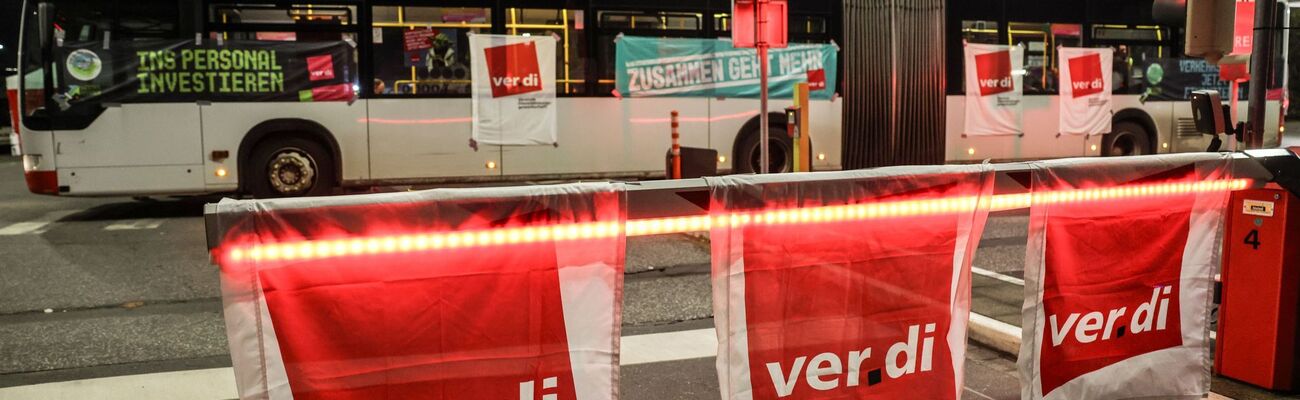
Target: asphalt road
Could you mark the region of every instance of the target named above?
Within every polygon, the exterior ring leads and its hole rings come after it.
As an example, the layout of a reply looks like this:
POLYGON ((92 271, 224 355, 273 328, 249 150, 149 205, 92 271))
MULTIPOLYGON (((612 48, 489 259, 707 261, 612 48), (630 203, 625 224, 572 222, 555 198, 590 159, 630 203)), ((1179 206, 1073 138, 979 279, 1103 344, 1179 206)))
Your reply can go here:
MULTIPOLYGON (((0 387, 132 374, 229 366, 216 269, 210 262, 205 249, 202 210, 204 199, 139 201, 123 198, 64 198, 31 195, 25 188, 18 159, 0 155, 0 387)), ((677 331, 712 327, 707 241, 681 234, 629 239, 625 288, 624 335, 677 331)), ((718 391, 712 358, 625 366, 621 380, 624 399, 716 399, 718 391)), ((968 359, 966 399, 1010 399, 1019 397, 1013 359, 972 344, 968 359)), ((1025 216, 1009 215, 992 218, 975 264, 985 269, 1016 276, 1023 258, 1025 216)))

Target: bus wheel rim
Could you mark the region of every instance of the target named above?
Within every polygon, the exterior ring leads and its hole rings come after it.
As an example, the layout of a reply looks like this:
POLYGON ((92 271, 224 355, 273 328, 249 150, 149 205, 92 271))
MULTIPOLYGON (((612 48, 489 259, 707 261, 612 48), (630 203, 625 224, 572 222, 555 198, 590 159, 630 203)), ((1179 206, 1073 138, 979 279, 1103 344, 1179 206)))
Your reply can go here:
POLYGON ((268 175, 272 189, 281 194, 289 195, 305 193, 313 187, 316 178, 315 163, 308 153, 296 148, 286 148, 276 153, 268 167, 268 175))

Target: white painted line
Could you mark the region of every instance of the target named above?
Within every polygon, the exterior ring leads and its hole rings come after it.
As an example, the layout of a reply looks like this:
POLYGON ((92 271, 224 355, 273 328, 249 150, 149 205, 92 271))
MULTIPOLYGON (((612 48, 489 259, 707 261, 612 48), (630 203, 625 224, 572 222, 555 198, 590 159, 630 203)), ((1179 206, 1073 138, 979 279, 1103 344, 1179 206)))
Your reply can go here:
POLYGON ((971 269, 972 273, 986 277, 1009 283, 1021 286, 1025 284, 1024 280, 1019 278, 1002 274, 981 268, 972 266, 971 269))
POLYGON ((119 230, 132 230, 155 229, 159 227, 164 221, 163 219, 135 219, 131 220, 126 220, 111 224, 102 229, 110 231, 119 230))
POLYGON ((718 344, 715 329, 711 328, 631 336, 621 337, 621 349, 620 362, 623 366, 701 358, 716 357, 718 344))
POLYGON ((19 399, 46 399, 53 400, 94 399, 109 400, 190 399, 200 400, 213 399, 232 399, 238 396, 232 367, 209 369, 134 375, 49 383, 5 388, 0 388, 0 400, 19 399))
POLYGON ((11 224, 0 229, 0 236, 6 236, 43 233, 48 225, 60 219, 78 212, 80 210, 61 210, 47 213, 40 217, 30 221, 20 222, 11 224))
MULTIPOLYGON (((60 400, 100 399, 107 400, 192 399, 198 400, 215 399, 232 399, 238 396, 232 367, 122 376, 40 384, 35 385, 0 388, 0 400, 37 399, 60 400)), ((621 366, 702 358, 715 357, 717 343, 713 328, 621 337, 621 366)))

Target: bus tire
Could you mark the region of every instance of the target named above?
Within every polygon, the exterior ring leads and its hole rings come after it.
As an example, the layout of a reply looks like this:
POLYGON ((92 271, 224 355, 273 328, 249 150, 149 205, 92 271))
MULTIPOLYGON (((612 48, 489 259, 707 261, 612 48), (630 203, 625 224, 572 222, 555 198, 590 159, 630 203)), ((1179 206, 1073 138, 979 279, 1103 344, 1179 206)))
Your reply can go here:
MULTIPOLYGON (((737 174, 756 173, 760 171, 761 159, 760 139, 761 133, 757 128, 743 135, 733 152, 734 167, 732 172, 737 174)), ((771 125, 769 129, 769 150, 771 159, 769 165, 769 173, 792 172, 793 160, 793 143, 784 126, 771 125)))
POLYGON ((290 136, 269 138, 259 143, 251 153, 248 165, 252 168, 246 175, 249 180, 246 187, 248 192, 257 198, 267 198, 313 196, 322 196, 331 194, 336 180, 333 154, 323 145, 316 141, 290 136))
POLYGON ((1112 128, 1112 132, 1103 136, 1103 143, 1102 156, 1125 156, 1150 154, 1150 135, 1140 124, 1130 121, 1115 122, 1112 128))

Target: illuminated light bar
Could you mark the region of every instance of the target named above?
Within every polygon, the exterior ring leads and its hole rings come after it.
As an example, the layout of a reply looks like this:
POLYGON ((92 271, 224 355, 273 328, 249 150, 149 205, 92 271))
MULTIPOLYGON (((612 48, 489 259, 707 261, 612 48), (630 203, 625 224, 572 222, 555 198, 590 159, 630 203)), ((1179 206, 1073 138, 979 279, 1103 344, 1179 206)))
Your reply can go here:
MULTIPOLYGON (((779 225, 839 222, 947 214, 971 211, 978 204, 975 196, 908 200, 745 212, 717 215, 704 215, 628 220, 622 227, 616 222, 597 222, 450 232, 328 239, 238 246, 225 252, 226 262, 250 262, 299 261, 328 258, 430 251, 463 248, 499 246, 554 241, 600 239, 618 235, 637 236, 707 231, 717 226, 779 225)), ((992 212, 1025 208, 1033 204, 1052 204, 1108 201, 1142 197, 1158 197, 1203 192, 1243 190, 1252 184, 1247 178, 1196 182, 1178 182, 1027 193, 993 195, 988 205, 992 212)))

